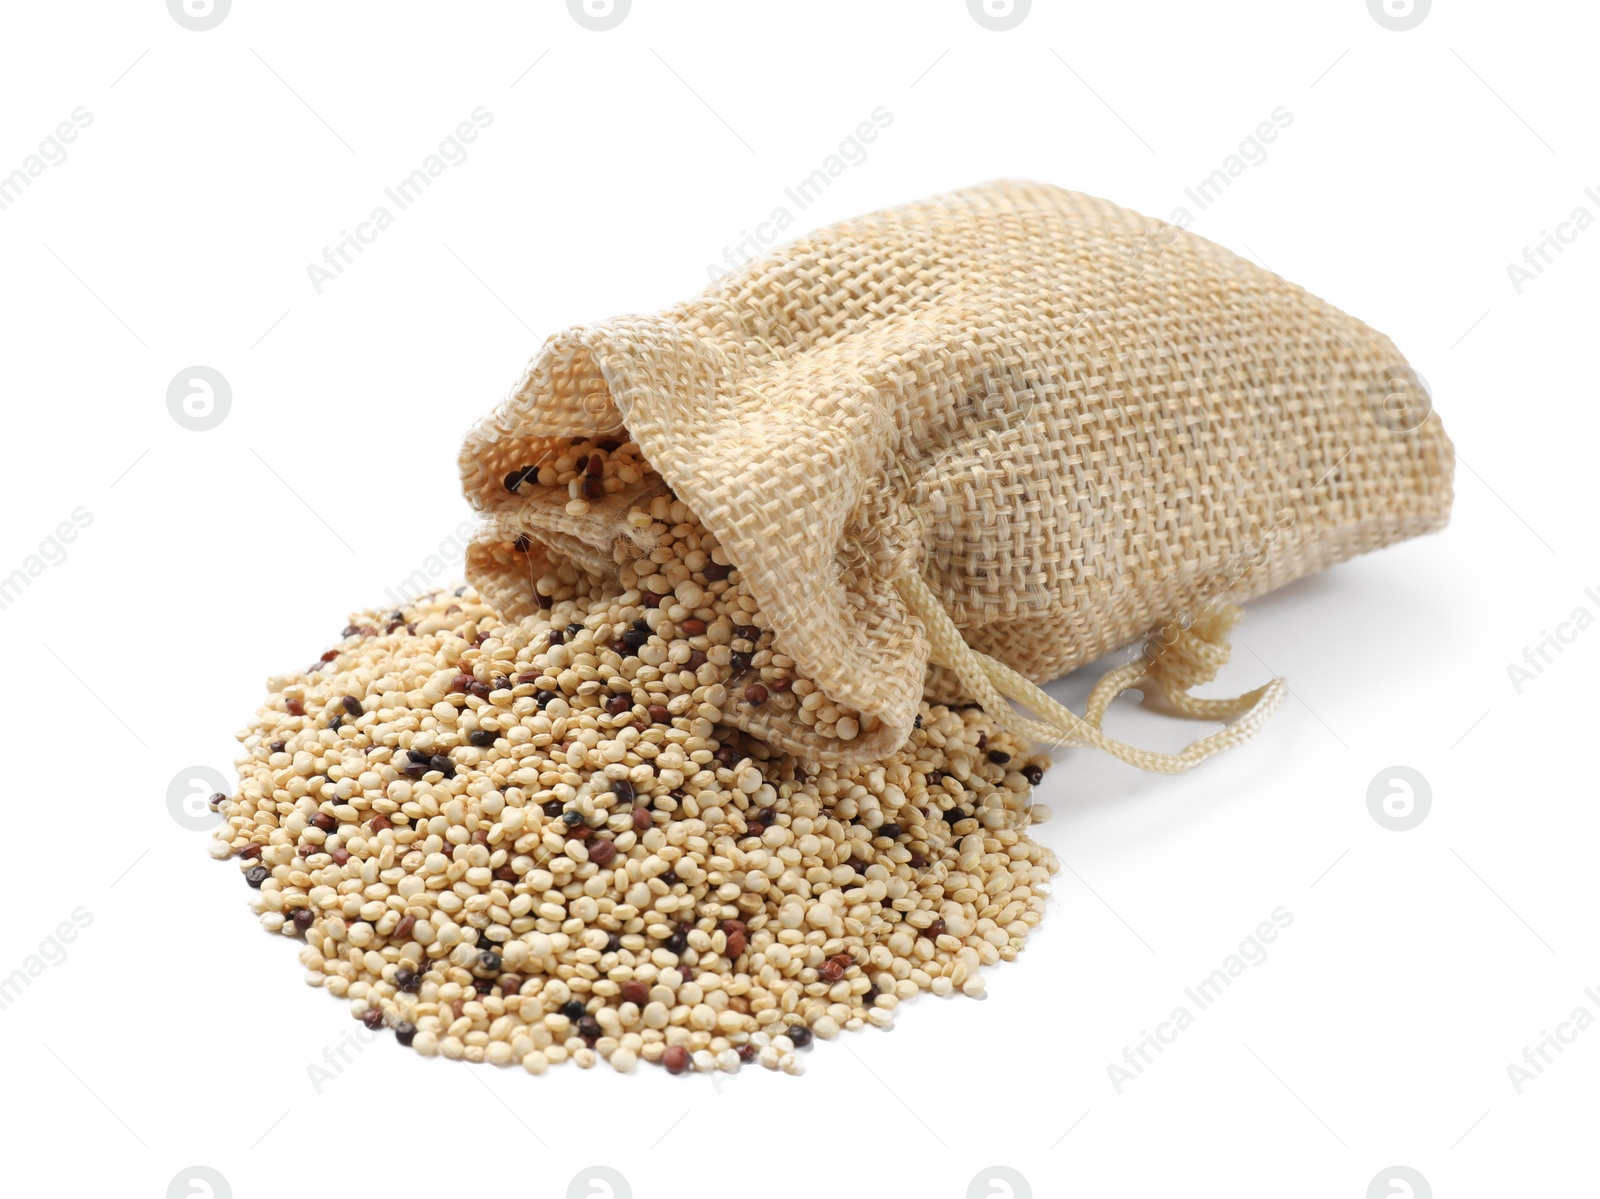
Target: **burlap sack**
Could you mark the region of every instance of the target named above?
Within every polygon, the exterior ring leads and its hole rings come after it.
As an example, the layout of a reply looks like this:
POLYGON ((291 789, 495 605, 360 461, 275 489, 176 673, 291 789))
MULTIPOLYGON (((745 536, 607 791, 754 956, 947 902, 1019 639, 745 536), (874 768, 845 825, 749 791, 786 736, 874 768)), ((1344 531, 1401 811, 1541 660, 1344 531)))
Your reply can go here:
POLYGON ((674 491, 721 541, 756 597, 782 651, 833 700, 868 715, 855 741, 824 741, 776 705, 729 704, 730 720, 814 761, 864 761, 895 750, 911 727, 919 697, 975 699, 1013 726, 1045 741, 1091 743, 1150 770, 1179 771, 1251 733, 1286 693, 1276 681, 1236 700, 1197 700, 1186 693, 1225 662, 1232 604, 1353 555, 1444 526, 1450 510, 1453 450, 1415 374, 1387 338, 1295 286, 1198 236, 1092 197, 1039 185, 1002 181, 836 224, 753 262, 664 314, 628 316, 552 336, 502 405, 467 435, 460 460, 466 496, 489 520, 469 555, 469 575, 489 600, 513 617, 532 611, 530 581, 549 558, 605 573, 633 547, 621 514, 639 496, 623 492, 575 518, 554 501, 508 494, 501 480, 564 437, 625 430, 674 491), (1179 754, 1149 754, 1112 741, 1099 729, 1106 703, 1130 686, 1161 696, 1179 714, 1234 722, 1179 754), (1147 653, 1104 679, 1080 719, 1033 687, 1150 633, 1147 653))

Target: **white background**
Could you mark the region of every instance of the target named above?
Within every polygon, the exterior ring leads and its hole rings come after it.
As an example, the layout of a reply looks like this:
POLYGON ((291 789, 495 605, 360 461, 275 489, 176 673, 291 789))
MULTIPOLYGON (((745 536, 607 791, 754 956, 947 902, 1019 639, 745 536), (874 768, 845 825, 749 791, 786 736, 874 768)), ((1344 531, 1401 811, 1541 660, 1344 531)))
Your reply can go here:
MULTIPOLYGON (((1506 668, 1580 606, 1600 617, 1591 489, 1597 437, 1593 339, 1600 229, 1585 229, 1520 295, 1506 268, 1581 205, 1600 217, 1590 6, 1443 2, 1409 32, 1382 28, 1361 0, 1309 3, 1046 3, 1008 33, 981 28, 961 0, 791 4, 640 1, 615 30, 583 29, 560 3, 238 2, 212 31, 182 29, 160 1, 8 5, 0 45, 0 174, 11 172, 80 105, 93 121, 0 215, 7 427, 0 576, 20 567, 76 508, 93 521, 4 611, 9 828, 0 975, 19 967, 80 907, 93 921, 0 1015, 7 1067, 6 1192, 161 1196, 187 1166, 212 1166, 238 1196, 363 1193, 559 1196, 593 1162, 621 1170, 637 1198, 726 1193, 961 1196, 988 1165, 1020 1170, 1035 1194, 1363 1197, 1386 1166, 1411 1166, 1442 1196, 1594 1195, 1600 1027, 1586 1030, 1519 1095, 1506 1067, 1581 1004, 1596 1016, 1594 690, 1600 631, 1585 630, 1520 694, 1506 668), (1066 755, 1041 789, 1056 818, 1040 832, 1070 867, 1023 958, 990 972, 986 1001, 922 999, 902 1009, 897 1029, 814 1046, 802 1080, 749 1069, 732 1081, 559 1068, 542 1077, 420 1058, 379 1040, 318 1093, 306 1067, 358 1027, 337 1000, 303 985, 294 942, 258 930, 235 872, 167 814, 168 781, 194 764, 225 770, 267 675, 314 659, 357 607, 384 599, 468 515, 454 477, 459 434, 500 397, 545 336, 572 323, 665 306, 703 287, 708 264, 783 205, 802 229, 999 175, 1047 179, 1166 218, 1279 105, 1293 123, 1191 226, 1387 331, 1427 379, 1461 457, 1450 530, 1341 567, 1253 605, 1217 694, 1287 675, 1296 697, 1256 742, 1183 778, 1149 778, 1081 751, 1066 755), (1294 921, 1255 965, 1119 1095, 1106 1069, 1281 904, 1294 921), (494 119, 455 165, 319 295, 305 269, 481 105, 494 119), (232 410, 207 433, 181 428, 165 407, 169 380, 199 363, 230 381, 232 410), (1422 772, 1433 803, 1420 827, 1392 833, 1368 815, 1368 785, 1395 764, 1422 772), (785 195, 881 105, 892 124, 802 213, 785 195)), ((1162 745, 1190 736, 1127 703, 1112 730, 1162 745)), ((1079 701, 1091 670, 1057 688, 1079 701)))

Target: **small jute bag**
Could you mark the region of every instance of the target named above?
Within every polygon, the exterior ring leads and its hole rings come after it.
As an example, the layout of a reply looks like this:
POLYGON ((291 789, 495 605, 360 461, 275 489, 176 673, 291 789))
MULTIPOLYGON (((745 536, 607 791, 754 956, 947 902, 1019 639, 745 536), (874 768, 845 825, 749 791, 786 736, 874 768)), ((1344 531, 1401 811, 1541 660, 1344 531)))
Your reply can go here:
POLYGON ((1085 195, 1029 183, 999 182, 842 222, 748 264, 675 309, 570 329, 549 339, 505 401, 466 436, 460 461, 465 494, 488 520, 468 554, 469 576, 488 601, 514 619, 534 611, 533 576, 564 561, 603 576, 627 556, 648 553, 624 518, 628 507, 665 485, 715 534, 757 601, 778 649, 831 700, 864 714, 855 739, 823 738, 788 712, 729 701, 727 720, 808 760, 855 764, 893 753, 911 730, 919 699, 976 701, 1003 724, 1044 743, 1093 745, 1144 769, 1176 773, 1252 734, 1287 694, 1281 679, 1229 701, 1190 696, 1226 662, 1234 604, 1343 559, 1444 526, 1450 510, 1454 453, 1418 377, 1387 338, 1294 285, 1185 230, 1085 195), (564 492, 546 500, 507 492, 501 482, 567 437, 631 436, 662 480, 609 496, 580 517, 566 513, 564 492), (1227 724, 1177 754, 1151 753, 1112 740, 1100 727, 1109 702, 1134 687, 1173 713, 1227 724), (1079 717, 1036 686, 1143 637, 1144 653, 1101 679, 1079 717))

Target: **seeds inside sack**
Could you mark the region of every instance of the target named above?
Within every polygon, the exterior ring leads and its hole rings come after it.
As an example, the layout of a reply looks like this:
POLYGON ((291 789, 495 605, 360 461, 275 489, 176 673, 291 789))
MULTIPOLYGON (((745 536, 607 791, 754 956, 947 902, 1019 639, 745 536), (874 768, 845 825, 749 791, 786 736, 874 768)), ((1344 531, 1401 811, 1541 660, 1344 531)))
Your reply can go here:
POLYGON ((1028 181, 1002 180, 855 217, 808 233, 730 272, 678 305, 569 327, 547 338, 503 400, 466 433, 458 459, 464 494, 486 521, 467 553, 467 578, 510 619, 535 602, 516 539, 593 570, 611 569, 613 548, 636 541, 625 513, 669 489, 721 543, 787 656, 847 718, 825 732, 762 704, 736 708, 728 720, 766 743, 820 762, 869 764, 899 749, 923 702, 977 702, 1003 727, 1038 744, 1090 746, 1142 770, 1178 774, 1253 737, 1288 699, 1282 679, 1227 698, 1198 694, 1226 664, 1240 603, 1348 558, 1444 527, 1451 507, 1453 451, 1422 381, 1389 338, 1303 289, 1191 232, 1090 196, 1028 181), (1171 753, 1122 742, 1102 726, 1109 705, 1136 689, 1178 717, 1223 725, 1171 753), (1100 680, 1080 715, 1040 686, 1144 638, 1148 652, 1100 680), (639 481, 596 477, 570 438, 613 439, 639 481))
POLYGON ((627 442, 578 439, 505 477, 505 490, 556 499, 572 513, 621 494, 638 495, 625 516, 644 550, 604 576, 544 558, 524 541, 508 549, 526 557, 538 607, 524 619, 507 623, 470 586, 429 596, 396 611, 358 614, 339 643, 307 672, 272 680, 270 698, 244 733, 238 794, 224 802, 214 854, 237 859, 265 928, 302 938, 307 980, 350 1002, 354 1016, 424 1054, 523 1066, 534 1074, 565 1060, 629 1071, 641 1060, 681 1071, 737 1070, 745 1061, 800 1074, 802 1048, 847 1029, 891 1025, 897 1003, 919 992, 981 994, 981 966, 1014 959, 1041 914, 1056 858, 1027 834, 1047 813, 1030 799, 1049 762, 973 707, 921 704, 911 736, 897 752, 861 765, 826 765, 775 749, 729 723, 739 710, 770 705, 832 738, 856 736, 860 714, 828 701, 779 649, 733 563, 627 442))

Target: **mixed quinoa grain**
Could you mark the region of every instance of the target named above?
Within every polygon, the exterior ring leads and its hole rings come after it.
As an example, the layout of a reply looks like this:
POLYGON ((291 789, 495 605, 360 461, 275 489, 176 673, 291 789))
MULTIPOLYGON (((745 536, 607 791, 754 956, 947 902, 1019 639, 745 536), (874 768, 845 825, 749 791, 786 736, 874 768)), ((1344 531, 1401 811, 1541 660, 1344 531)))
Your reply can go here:
MULTIPOLYGON (((902 750, 867 767, 831 768, 785 755, 723 723, 733 705, 782 703, 850 737, 861 717, 828 702, 771 643, 761 612, 713 540, 671 495, 658 495, 628 515, 655 547, 603 581, 566 568, 532 579, 542 604, 534 618, 507 625, 468 586, 351 620, 340 643, 303 673, 272 680, 270 699, 243 733, 238 794, 213 801, 224 816, 212 853, 237 860, 265 928, 302 938, 307 981, 350 1001, 353 1015, 425 1055, 522 1065, 534 1074, 565 1060, 628 1071, 643 1059, 673 1072, 735 1070, 748 1061, 798 1075, 806 1045, 865 1025, 890 1026, 897 1003, 920 992, 982 994, 981 966, 1014 958, 1040 917, 1056 858, 1026 832, 1048 813, 1030 798, 1048 763, 976 710, 925 705, 902 750)), ((630 444, 583 441, 505 479, 507 490, 549 489, 578 505, 646 478, 650 470, 630 444)))

